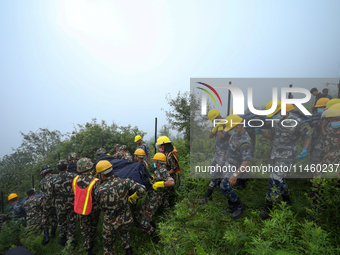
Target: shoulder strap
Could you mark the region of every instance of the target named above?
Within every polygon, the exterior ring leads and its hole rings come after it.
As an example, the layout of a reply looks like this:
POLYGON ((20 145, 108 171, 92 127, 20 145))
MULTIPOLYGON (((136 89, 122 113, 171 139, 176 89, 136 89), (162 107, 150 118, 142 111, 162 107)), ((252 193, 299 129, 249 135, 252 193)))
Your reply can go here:
POLYGON ((75 188, 77 180, 79 177, 79 175, 77 175, 73 180, 73 185, 72 185, 74 193, 75 196, 76 194, 76 186, 75 188))

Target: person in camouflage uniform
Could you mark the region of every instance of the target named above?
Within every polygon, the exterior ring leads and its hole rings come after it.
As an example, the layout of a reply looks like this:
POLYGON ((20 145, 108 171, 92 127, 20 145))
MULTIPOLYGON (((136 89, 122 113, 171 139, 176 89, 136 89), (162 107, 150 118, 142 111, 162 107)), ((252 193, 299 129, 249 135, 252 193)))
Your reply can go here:
POLYGON ((135 156, 135 162, 137 162, 142 163, 146 170, 148 170, 149 165, 148 164, 144 159, 145 155, 145 153, 143 149, 137 149, 134 154, 135 156))
POLYGON ((113 175, 112 165, 109 161, 103 160, 96 165, 96 172, 99 173, 102 183, 95 191, 95 199, 104 214, 103 231, 103 235, 104 255, 109 255, 114 254, 114 247, 117 234, 120 236, 123 246, 126 251, 126 254, 132 254, 132 250, 129 232, 128 231, 129 227, 133 221, 129 205, 127 204, 134 202, 140 197, 144 196, 146 192, 146 187, 128 178, 121 178, 113 175), (129 191, 135 191, 133 195, 129 196, 129 191))
POLYGON ((246 207, 237 195, 232 188, 236 183, 238 177, 244 171, 245 167, 249 166, 252 160, 252 148, 251 139, 244 127, 242 123, 243 119, 238 115, 232 114, 234 115, 229 115, 226 119, 227 123, 224 131, 229 133, 231 136, 228 147, 227 152, 225 166, 227 166, 230 171, 225 172, 223 177, 224 177, 220 185, 220 190, 226 197, 229 207, 221 211, 223 213, 231 213, 232 218, 236 219, 240 218, 246 209, 246 207))
MULTIPOLYGON (((221 124, 216 124, 209 134, 209 138, 215 138, 215 146, 214 144, 215 153, 213 158, 211 161, 210 166, 214 166, 214 167, 218 166, 222 167, 224 165, 226 154, 226 150, 228 146, 228 142, 230 137, 230 135, 223 131, 225 125, 221 124)), ((210 171, 211 180, 209 184, 208 189, 202 200, 201 198, 200 204, 205 204, 208 200, 212 200, 212 193, 215 187, 219 185, 221 179, 216 177, 217 172, 210 171)), ((220 115, 220 111, 213 109, 208 112, 209 123, 216 119, 216 120, 223 119, 220 115)))
POLYGON ((41 225, 42 217, 42 205, 43 197, 37 198, 35 196, 35 189, 31 189, 27 191, 27 194, 28 198, 23 204, 23 206, 25 210, 26 214, 26 219, 27 227, 34 225, 41 225))
POLYGON ((121 160, 122 159, 129 161, 129 162, 133 162, 133 158, 129 151, 128 150, 126 145, 122 145, 119 150, 122 156, 121 160))
MULTIPOLYGON (((178 162, 177 158, 174 153, 174 148, 169 138, 165 136, 162 136, 157 139, 157 141, 156 145, 159 146, 159 150, 160 152, 165 154, 166 158, 166 168, 171 176, 175 182, 176 184, 177 178, 177 174, 179 174, 181 170, 179 165, 178 162)), ((163 207, 166 208, 172 207, 175 203, 175 202, 177 195, 174 186, 169 187, 171 188, 165 189, 163 199, 163 207)))
POLYGON ((117 144, 115 146, 115 153, 112 155, 117 159, 121 159, 123 155, 120 153, 120 146, 121 145, 117 144))
POLYGON ((4 224, 8 221, 12 219, 11 218, 8 214, 0 214, 0 231, 1 233, 1 229, 4 224))
POLYGON ((46 196, 46 195, 51 183, 56 176, 56 175, 51 173, 53 173, 53 168, 49 165, 43 165, 40 169, 40 173, 43 177, 43 178, 39 183, 40 192, 44 195, 45 195, 45 197, 42 201, 43 212, 42 215, 42 223, 41 221, 43 232, 44 230, 44 237, 42 241, 43 245, 49 242, 50 238, 49 237, 49 219, 51 219, 51 237, 54 238, 58 223, 57 218, 56 210, 53 197, 46 196))
POLYGON ((57 162, 57 167, 59 174, 52 181, 47 193, 49 197, 53 197, 57 213, 59 238, 58 242, 61 246, 65 246, 67 239, 72 239, 72 244, 75 245, 77 244, 75 238, 74 240, 76 229, 76 214, 74 211, 74 196, 72 188, 72 182, 76 174, 67 171, 67 160, 61 160, 57 162))
POLYGON ((322 152, 323 142, 322 143, 323 138, 321 135, 321 125, 323 124, 324 120, 321 119, 321 115, 323 112, 329 100, 328 98, 320 98, 317 102, 315 106, 317 111, 317 113, 313 114, 312 119, 312 123, 311 121, 310 125, 313 129, 311 136, 310 155, 311 155, 310 160, 310 164, 316 164, 319 162, 320 158, 322 152), (314 150, 316 146, 317 146, 316 150, 314 150), (320 139, 321 136, 321 141, 320 139))
POLYGON ((147 196, 144 201, 140 210, 141 227, 143 231, 152 237, 152 240, 156 245, 160 240, 156 232, 155 225, 153 221, 153 217, 158 209, 162 204, 165 190, 175 185, 175 181, 170 175, 168 171, 165 166, 166 164, 166 156, 162 153, 156 153, 153 159, 155 167, 153 179, 153 189, 149 190, 147 196))
MULTIPOLYGON (((96 201, 94 198, 94 190, 97 189, 101 182, 97 181, 93 184, 91 192, 92 196, 92 208, 90 214, 86 215, 79 214, 80 227, 84 242, 83 246, 88 255, 93 254, 92 252, 98 223, 100 214, 100 210, 96 201)), ((76 182, 79 188, 84 189, 88 188, 92 181, 97 179, 91 175, 91 171, 93 168, 93 164, 89 158, 83 158, 77 161, 77 169, 79 176, 76 182)))
POLYGON ((142 137, 139 135, 138 134, 135 138, 135 142, 137 142, 136 150, 139 149, 143 149, 145 151, 145 155, 144 159, 149 165, 150 163, 150 151, 148 146, 144 143, 143 142, 142 137))
MULTIPOLYGON (((311 142, 311 137, 306 124, 301 118, 291 112, 287 112, 283 117, 281 114, 281 101, 278 99, 277 107, 273 114, 267 115, 267 117, 272 117, 273 121, 273 126, 269 132, 265 132, 258 128, 258 134, 262 135, 266 138, 272 141, 272 145, 270 157, 270 163, 274 170, 270 175, 267 186, 266 202, 266 206, 260 214, 261 219, 265 219, 269 218, 269 213, 272 208, 274 203, 281 194, 283 199, 288 204, 292 204, 290 197, 290 193, 285 179, 287 172, 280 169, 290 168, 290 166, 295 164, 296 158, 302 159, 307 156, 308 148, 311 142), (303 141, 303 149, 300 155, 297 156, 298 152, 298 144, 300 136, 303 141), (283 120, 285 126, 282 125, 283 120)), ((265 106, 268 111, 272 106, 272 100, 265 106)))
POLYGON ((323 116, 326 120, 324 127, 323 125, 324 142, 323 151, 321 157, 320 164, 339 164, 340 156, 340 103, 333 105, 325 111, 323 116))
POLYGON ((73 173, 77 174, 77 161, 79 158, 77 153, 76 152, 72 152, 68 154, 67 159, 67 160, 69 163, 67 167, 67 171, 73 173))
POLYGON ((13 193, 9 195, 8 200, 11 204, 9 208, 8 209, 8 214, 11 218, 14 221, 19 222, 24 226, 26 226, 26 213, 24 207, 19 203, 18 199, 18 195, 14 193, 13 193))

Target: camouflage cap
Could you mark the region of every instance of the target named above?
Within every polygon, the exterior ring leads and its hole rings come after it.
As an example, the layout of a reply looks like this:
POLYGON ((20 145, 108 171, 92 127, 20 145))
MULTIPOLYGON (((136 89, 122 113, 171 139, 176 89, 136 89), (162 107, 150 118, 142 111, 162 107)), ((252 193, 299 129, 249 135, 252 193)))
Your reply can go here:
POLYGON ((68 164, 67 160, 58 160, 57 163, 57 165, 68 165, 68 164))
POLYGON ((86 158, 80 158, 82 159, 78 160, 77 165, 77 170, 78 172, 82 172, 90 170, 93 168, 93 164, 91 160, 92 159, 86 158))
POLYGON ((72 152, 70 153, 69 153, 67 157, 67 161, 71 162, 69 161, 73 160, 78 160, 79 158, 77 153, 76 152, 72 152))
POLYGON ((99 148, 96 152, 96 153, 98 156, 102 154, 106 154, 108 152, 103 148, 99 148))
POLYGON ((122 145, 119 149, 119 151, 122 150, 127 150, 127 146, 126 145, 122 145))
POLYGON ((42 175, 53 171, 53 168, 49 165, 43 165, 40 169, 40 174, 42 174, 42 175))
POLYGON ((118 144, 116 144, 115 147, 120 147, 120 145, 118 144))

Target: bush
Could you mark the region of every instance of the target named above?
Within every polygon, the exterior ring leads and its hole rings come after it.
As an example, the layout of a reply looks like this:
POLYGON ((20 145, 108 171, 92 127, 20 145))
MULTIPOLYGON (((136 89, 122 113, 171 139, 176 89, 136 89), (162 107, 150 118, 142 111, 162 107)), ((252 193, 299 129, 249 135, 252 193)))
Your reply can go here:
POLYGON ((340 191, 340 184, 338 179, 323 179, 320 177, 311 180, 312 184, 312 194, 309 198, 309 194, 305 194, 310 201, 311 207, 306 209, 307 211, 312 220, 313 220, 325 229, 329 229, 335 235, 339 233, 340 229, 340 196, 338 195, 340 191))

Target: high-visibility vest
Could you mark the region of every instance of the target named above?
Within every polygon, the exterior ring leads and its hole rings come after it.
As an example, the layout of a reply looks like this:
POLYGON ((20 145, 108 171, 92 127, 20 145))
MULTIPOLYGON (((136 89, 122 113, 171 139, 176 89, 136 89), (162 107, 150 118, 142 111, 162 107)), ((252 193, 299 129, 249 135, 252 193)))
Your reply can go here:
MULTIPOLYGON (((172 154, 174 157, 177 169, 175 173, 176 174, 180 173, 181 171, 180 164, 179 166, 178 160, 174 153, 174 149, 173 151, 168 153, 166 157, 166 162, 169 166, 170 165, 169 161, 172 154)), ((177 150, 176 151, 177 153, 177 150)))
POLYGON ((79 214, 86 215, 90 214, 92 209, 92 192, 93 185, 100 179, 96 178, 90 182, 87 188, 81 189, 77 184, 77 180, 79 177, 79 175, 73 179, 73 185, 72 185, 75 198, 74 207, 74 211, 79 214))

